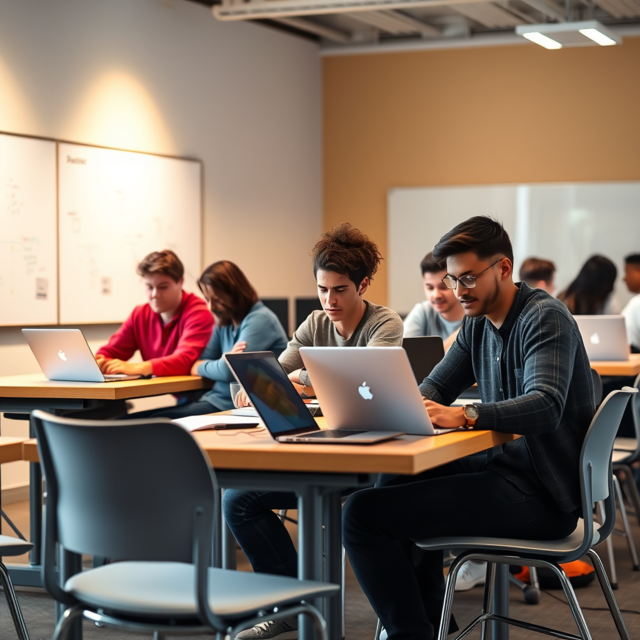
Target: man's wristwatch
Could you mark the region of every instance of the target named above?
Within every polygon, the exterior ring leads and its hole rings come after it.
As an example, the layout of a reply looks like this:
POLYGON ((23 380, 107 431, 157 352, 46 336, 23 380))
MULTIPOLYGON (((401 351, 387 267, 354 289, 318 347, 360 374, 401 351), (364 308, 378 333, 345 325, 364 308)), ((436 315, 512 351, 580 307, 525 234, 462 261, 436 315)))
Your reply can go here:
POLYGON ((464 416, 466 420, 465 428, 470 429, 474 428, 479 416, 479 412, 477 407, 473 404, 469 404, 462 407, 464 416))

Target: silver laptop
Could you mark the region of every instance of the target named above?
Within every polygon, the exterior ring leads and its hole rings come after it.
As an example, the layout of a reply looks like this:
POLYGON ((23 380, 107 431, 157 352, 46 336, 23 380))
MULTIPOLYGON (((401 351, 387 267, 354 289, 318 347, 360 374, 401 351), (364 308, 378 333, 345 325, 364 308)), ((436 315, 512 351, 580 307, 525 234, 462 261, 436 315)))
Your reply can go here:
POLYGON ((21 329, 45 376, 51 381, 102 382, 108 382, 137 379, 141 377, 137 375, 113 374, 106 375, 102 373, 88 344, 81 330, 77 329, 21 329))
POLYGON ((434 435, 442 433, 450 433, 452 429, 434 429, 426 410, 405 350, 401 347, 301 347, 300 353, 327 422, 333 429, 365 428, 375 431, 379 430, 400 429, 409 435, 434 435))
POLYGON ((248 352, 250 353, 224 354, 225 359, 273 438, 280 442, 294 443, 343 444, 372 444, 388 440, 405 434, 395 429, 373 432, 366 429, 332 430, 321 430, 312 416, 275 356, 272 352, 248 352))
POLYGON ((602 315, 592 315, 584 316, 576 315, 574 317, 577 323, 590 361, 627 361, 630 353, 625 324, 624 316, 602 315))

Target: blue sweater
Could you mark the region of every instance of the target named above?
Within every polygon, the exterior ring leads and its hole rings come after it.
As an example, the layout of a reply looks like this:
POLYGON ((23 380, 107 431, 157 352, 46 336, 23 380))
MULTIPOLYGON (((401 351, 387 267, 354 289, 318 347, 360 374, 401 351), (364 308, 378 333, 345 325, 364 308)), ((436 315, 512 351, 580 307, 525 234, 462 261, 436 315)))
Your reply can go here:
POLYGON ((245 351, 273 351, 277 357, 284 351, 287 346, 288 339, 276 315, 262 303, 258 301, 236 329, 233 324, 221 327, 216 323, 212 336, 207 346, 199 358, 205 361, 198 367, 197 374, 215 381, 213 388, 200 399, 213 404, 214 410, 228 410, 233 408, 233 403, 230 396, 230 383, 236 379, 224 360, 223 354, 229 352, 237 342, 246 341, 247 345, 245 351))

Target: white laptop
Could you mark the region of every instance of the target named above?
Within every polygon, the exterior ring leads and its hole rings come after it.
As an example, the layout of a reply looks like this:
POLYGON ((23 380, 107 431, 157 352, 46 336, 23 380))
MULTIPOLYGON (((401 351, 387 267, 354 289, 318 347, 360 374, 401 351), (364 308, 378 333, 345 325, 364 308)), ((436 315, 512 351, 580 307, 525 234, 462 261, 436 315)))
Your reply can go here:
POLYGON ((137 379, 142 376, 136 375, 114 374, 106 375, 102 373, 88 344, 81 330, 77 329, 21 329, 45 376, 51 381, 102 382, 108 382, 137 379))
POLYGON ((574 317, 577 323, 590 361, 628 361, 630 352, 628 342, 624 316, 602 315, 576 315, 574 317))
POLYGON ((400 429, 409 435, 434 435, 442 433, 451 433, 452 429, 434 429, 427 412, 406 352, 402 347, 301 347, 300 353, 327 422, 332 428, 341 429, 367 428, 373 431, 379 430, 400 429))
POLYGON ((280 442, 314 444, 374 444, 404 435, 399 429, 388 429, 384 431, 374 431, 367 429, 320 429, 275 356, 272 352, 246 352, 234 354, 228 353, 224 356, 236 378, 247 394, 251 402, 273 438, 280 442))

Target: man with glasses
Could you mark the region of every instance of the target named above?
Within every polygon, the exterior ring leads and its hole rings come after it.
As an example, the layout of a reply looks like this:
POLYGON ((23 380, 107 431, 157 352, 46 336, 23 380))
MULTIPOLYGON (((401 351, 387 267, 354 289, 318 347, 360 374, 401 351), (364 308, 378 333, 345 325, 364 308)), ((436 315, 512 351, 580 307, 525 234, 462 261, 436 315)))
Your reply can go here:
POLYGON ((562 539, 574 531, 580 515, 579 457, 583 441, 595 411, 589 362, 575 321, 564 305, 543 291, 512 280, 513 256, 510 240, 500 223, 486 217, 474 217, 458 225, 441 239, 434 249, 434 259, 446 262, 445 284, 457 293, 466 315, 455 343, 420 387, 431 422, 440 427, 494 430, 523 436, 503 446, 503 452, 489 460, 473 456, 445 465, 416 477, 400 477, 385 486, 363 490, 350 497, 343 511, 344 543, 356 576, 386 630, 389 640, 431 640, 441 611, 444 589, 441 552, 425 552, 416 567, 413 563, 410 540, 467 535, 543 540, 562 539), (483 402, 460 407, 449 406, 475 381, 483 402))

